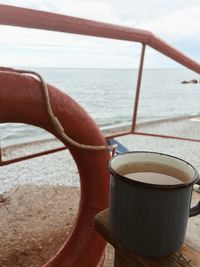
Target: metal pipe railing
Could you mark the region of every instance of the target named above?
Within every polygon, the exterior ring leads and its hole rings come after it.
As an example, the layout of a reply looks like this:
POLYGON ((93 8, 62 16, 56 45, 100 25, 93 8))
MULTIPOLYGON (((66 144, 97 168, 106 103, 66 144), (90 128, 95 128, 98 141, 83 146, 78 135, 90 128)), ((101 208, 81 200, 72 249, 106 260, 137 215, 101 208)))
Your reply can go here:
MULTIPOLYGON (((184 66, 200 74, 200 64, 191 59, 159 38, 149 31, 134 28, 126 27, 79 18, 47 12, 5 5, 0 5, 0 25, 6 25, 15 26, 46 30, 69 33, 115 39, 142 43, 142 48, 136 90, 134 107, 132 121, 132 126, 131 131, 124 132, 110 135, 111 136, 106 136, 107 139, 128 134, 134 134, 177 139, 199 142, 200 140, 196 139, 178 137, 155 134, 138 132, 136 130, 136 124, 141 82, 142 76, 144 58, 146 45, 150 46, 162 54, 174 60, 184 66)), ((66 147, 62 147, 60 148, 46 151, 6 161, 2 161, 1 148, 0 151, 0 166, 1 166, 20 161, 60 151, 66 149, 66 147)))
POLYGON ((136 127, 137 117, 137 113, 138 109, 139 101, 140 92, 141 84, 143 69, 144 60, 145 52, 146 45, 143 44, 141 52, 140 63, 138 73, 137 85, 136 88, 135 97, 132 119, 132 131, 133 133, 136 127))
POLYGON ((55 149, 47 150, 46 150, 42 152, 32 154, 21 157, 19 157, 12 159, 6 160, 2 160, 2 152, 1 152, 2 150, 0 146, 0 166, 3 166, 18 162, 30 159, 37 157, 44 156, 50 154, 59 152, 67 149, 67 147, 60 147, 55 149))
POLYGON ((137 42, 148 45, 163 54, 174 60, 184 66, 200 74, 200 64, 191 59, 159 38, 149 31, 121 26, 89 20, 63 15, 47 12, 5 5, 0 5, 0 24, 39 29, 62 32, 86 35, 100 37, 123 40, 137 42))

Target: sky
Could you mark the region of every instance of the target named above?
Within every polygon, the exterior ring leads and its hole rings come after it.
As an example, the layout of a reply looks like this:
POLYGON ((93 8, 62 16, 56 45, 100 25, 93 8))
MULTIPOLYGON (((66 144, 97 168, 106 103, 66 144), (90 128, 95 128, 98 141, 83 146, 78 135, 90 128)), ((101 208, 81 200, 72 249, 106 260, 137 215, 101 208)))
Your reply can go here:
MULTIPOLYGON (((45 0, 0 0, 0 4, 12 5, 73 16, 121 25, 136 28, 148 30, 174 47, 200 63, 199 43, 200 44, 200 0, 151 0, 147 1, 141 0, 59 0, 55 1, 45 0)), ((138 43, 77 35, 39 30, 35 30, 16 27, 0 26, 0 66, 39 67, 48 67, 91 68, 95 67, 100 68, 137 68, 139 63, 139 59, 142 46, 138 43)), ((148 47, 145 58, 145 67, 149 68, 174 67, 179 67, 181 66, 152 49, 148 47)))

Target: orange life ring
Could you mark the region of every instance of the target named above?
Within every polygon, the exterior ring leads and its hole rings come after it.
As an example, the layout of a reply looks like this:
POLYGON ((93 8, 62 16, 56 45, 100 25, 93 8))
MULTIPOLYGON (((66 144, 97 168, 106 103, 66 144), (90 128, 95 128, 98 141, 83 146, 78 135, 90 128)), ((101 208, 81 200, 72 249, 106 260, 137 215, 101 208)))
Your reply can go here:
MULTIPOLYGON (((95 231, 93 224, 94 215, 108 206, 108 191, 109 185, 108 178, 107 163, 110 157, 108 151, 104 150, 99 151, 83 149, 77 147, 70 144, 57 134, 49 118, 45 105, 40 82, 36 79, 27 75, 5 71, 0 72, 0 123, 16 122, 34 125, 42 128, 53 134, 67 146, 77 165, 79 171, 81 188, 81 193, 79 210, 77 220, 69 238, 58 252, 45 266, 64 267, 91 267, 96 266, 104 250, 105 243, 95 231)), ((66 133, 73 139, 80 143, 97 146, 106 145, 105 140, 103 136, 94 122, 86 112, 71 98, 52 86, 48 85, 50 99, 53 111, 61 123, 66 133)))

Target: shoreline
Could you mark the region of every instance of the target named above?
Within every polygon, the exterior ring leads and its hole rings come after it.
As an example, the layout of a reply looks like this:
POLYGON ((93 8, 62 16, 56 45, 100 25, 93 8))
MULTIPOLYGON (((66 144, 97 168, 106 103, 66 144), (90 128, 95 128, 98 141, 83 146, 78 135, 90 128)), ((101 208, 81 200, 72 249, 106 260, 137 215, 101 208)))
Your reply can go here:
MULTIPOLYGON (((6 141, 1 142, 1 147, 4 149, 11 147, 26 146, 30 144, 40 144, 43 142, 53 142, 57 141, 62 144, 59 140, 50 133, 46 132, 46 134, 40 134, 40 137, 33 137, 33 136, 18 138, 14 140, 9 140, 3 139, 6 141)), ((149 120, 147 121, 143 120, 139 121, 136 125, 138 129, 145 127, 147 127, 169 122, 174 122, 186 120, 193 120, 200 121, 200 115, 199 113, 197 114, 191 114, 187 115, 175 116, 157 119, 149 120)), ((125 123, 120 123, 107 126, 100 126, 100 127, 97 125, 105 137, 107 135, 129 131, 131 128, 131 122, 127 122, 125 123)))
MULTIPOLYGON (((79 174, 75 163, 71 155, 67 149, 59 152, 7 165, 1 167, 0 184, 0 194, 10 189, 14 186, 29 183, 41 185, 43 184, 72 186, 79 186, 79 174)), ((147 150, 160 152, 175 155, 188 161, 194 164, 197 169, 200 170, 200 162, 198 157, 200 146, 200 142, 193 142, 146 136, 141 136, 137 135, 127 135, 115 138, 119 142, 130 150, 147 150)), ((199 115, 194 115, 192 116, 182 117, 149 122, 145 122, 138 124, 138 128, 141 132, 145 132, 167 134, 167 130, 171 134, 183 136, 187 136, 191 138, 199 138, 200 126, 199 121, 191 120, 195 118, 199 118, 199 115)), ((63 147, 63 143, 55 138, 51 138, 52 139, 39 140, 31 142, 2 147, 2 160, 8 160, 35 153, 39 153, 43 151, 60 147, 63 147)), ((108 129, 102 129, 103 134, 115 133, 117 131, 122 132, 128 129, 123 127, 131 127, 128 125, 121 125, 108 129)))

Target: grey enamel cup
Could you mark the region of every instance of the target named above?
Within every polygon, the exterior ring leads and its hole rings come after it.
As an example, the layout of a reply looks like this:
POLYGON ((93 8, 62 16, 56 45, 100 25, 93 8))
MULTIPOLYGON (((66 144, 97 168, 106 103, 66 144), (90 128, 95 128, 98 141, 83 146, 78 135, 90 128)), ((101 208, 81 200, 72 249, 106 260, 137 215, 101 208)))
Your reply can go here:
POLYGON ((200 213, 200 202, 194 207, 190 209, 193 184, 199 181, 199 176, 197 170, 189 163, 179 158, 169 155, 160 153, 144 151, 130 152, 118 155, 112 158, 108 165, 110 176, 110 192, 109 215, 109 225, 111 236, 123 246, 129 250, 146 257, 159 257, 168 255, 178 250, 184 241, 187 224, 189 216, 194 216, 200 213), (118 168, 128 163, 134 164, 141 161, 156 162, 172 166, 184 171, 187 175, 187 180, 180 184, 166 185, 162 185, 136 181, 128 178, 118 173, 118 168))

